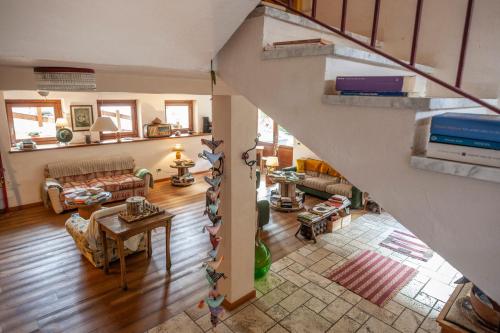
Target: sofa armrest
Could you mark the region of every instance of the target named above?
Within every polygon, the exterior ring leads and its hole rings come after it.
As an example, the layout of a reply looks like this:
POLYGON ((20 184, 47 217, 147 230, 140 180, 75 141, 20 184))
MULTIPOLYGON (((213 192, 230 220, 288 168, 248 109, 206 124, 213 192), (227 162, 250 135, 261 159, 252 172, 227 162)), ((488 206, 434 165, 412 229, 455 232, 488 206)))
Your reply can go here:
POLYGON ((354 186, 352 186, 352 192, 351 203, 351 207, 356 209, 361 207, 362 205, 362 191, 356 187, 354 186))
POLYGON ((64 209, 60 200, 60 194, 63 189, 63 187, 61 183, 55 179, 51 178, 47 178, 42 185, 42 197, 44 205, 48 208, 50 203, 55 213, 60 214, 64 209))
POLYGON ((294 172, 298 169, 294 166, 291 166, 291 167, 282 168, 281 171, 294 171, 294 172))

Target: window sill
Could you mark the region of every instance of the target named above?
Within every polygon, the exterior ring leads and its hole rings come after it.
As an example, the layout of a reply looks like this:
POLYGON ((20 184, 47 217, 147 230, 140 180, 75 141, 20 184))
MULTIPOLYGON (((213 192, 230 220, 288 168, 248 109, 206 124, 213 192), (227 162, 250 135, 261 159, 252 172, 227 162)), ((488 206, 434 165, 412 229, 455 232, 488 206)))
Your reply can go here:
POLYGON ((21 150, 17 148, 13 147, 10 148, 9 153, 22 153, 42 151, 58 149, 64 149, 85 147, 96 146, 111 145, 118 144, 127 144, 131 143, 161 140, 180 139, 184 138, 197 137, 211 135, 210 133, 194 133, 192 134, 182 134, 179 136, 175 136, 156 138, 122 138, 122 142, 117 142, 116 139, 108 140, 104 140, 98 143, 92 143, 88 144, 84 143, 71 143, 67 145, 55 144, 43 144, 37 145, 37 148, 32 150, 21 150))

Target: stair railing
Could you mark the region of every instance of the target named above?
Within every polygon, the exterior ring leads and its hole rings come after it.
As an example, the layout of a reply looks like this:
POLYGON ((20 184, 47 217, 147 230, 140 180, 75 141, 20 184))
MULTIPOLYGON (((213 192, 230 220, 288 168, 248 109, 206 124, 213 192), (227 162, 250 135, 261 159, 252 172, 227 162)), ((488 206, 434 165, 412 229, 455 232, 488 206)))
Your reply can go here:
POLYGON ((358 45, 388 59, 397 64, 417 74, 422 76, 435 83, 452 91, 457 94, 474 102, 500 115, 500 108, 490 104, 475 96, 461 89, 461 86, 465 61, 472 14, 474 4, 474 0, 468 0, 460 53, 455 85, 450 84, 436 77, 421 70, 416 67, 416 58, 423 4, 424 0, 417 0, 413 33, 412 44, 410 54, 410 62, 406 62, 376 48, 376 40, 377 36, 380 11, 381 0, 375 0, 374 10, 370 43, 363 42, 347 34, 346 29, 348 0, 342 0, 341 20, 340 29, 329 25, 316 19, 317 9, 317 0, 312 0, 311 15, 303 12, 293 7, 293 0, 266 0, 281 6, 285 7, 288 11, 305 18, 330 31, 341 36, 358 45))

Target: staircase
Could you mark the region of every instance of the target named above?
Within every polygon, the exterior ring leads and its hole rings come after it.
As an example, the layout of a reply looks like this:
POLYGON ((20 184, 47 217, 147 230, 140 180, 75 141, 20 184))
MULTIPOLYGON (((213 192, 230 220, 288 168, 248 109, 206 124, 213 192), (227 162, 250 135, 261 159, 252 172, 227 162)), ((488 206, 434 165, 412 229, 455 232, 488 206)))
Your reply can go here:
MULTIPOLYGON (((378 54, 361 48, 355 43, 337 35, 301 17, 272 8, 259 7, 249 16, 219 53, 217 59, 219 76, 231 87, 269 115, 323 159, 334 166, 359 188, 370 193, 386 210, 493 298, 500 302, 500 244, 500 174, 498 169, 430 159, 424 156, 431 116, 448 111, 490 113, 491 111, 465 98, 451 98, 452 94, 442 97, 366 97, 333 95, 331 83, 337 75, 414 75, 409 70, 378 54), (273 41, 294 40, 319 37, 330 40, 334 44, 325 46, 304 46, 279 49, 264 48, 273 41)), ((432 73, 432 67, 414 64, 421 72, 432 73)), ((497 100, 480 100, 485 105, 494 104, 497 100)), ((383 42, 377 42, 376 47, 383 47, 383 42)), ((425 79, 422 88, 425 93, 425 79)))

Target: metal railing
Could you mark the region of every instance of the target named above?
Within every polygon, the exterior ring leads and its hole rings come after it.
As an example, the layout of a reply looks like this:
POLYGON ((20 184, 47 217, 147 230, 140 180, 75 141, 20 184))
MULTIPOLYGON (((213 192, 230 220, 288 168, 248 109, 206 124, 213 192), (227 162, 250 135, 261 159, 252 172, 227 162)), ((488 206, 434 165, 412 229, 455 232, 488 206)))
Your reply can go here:
POLYGON ((370 51, 386 58, 411 71, 435 83, 452 91, 457 94, 474 102, 500 115, 500 109, 461 89, 464 68, 472 14, 474 5, 474 0, 468 0, 467 8, 463 32, 455 85, 446 82, 436 77, 421 70, 416 67, 416 59, 424 0, 417 0, 412 41, 410 53, 410 61, 406 62, 395 57, 381 50, 376 48, 376 42, 380 12, 381 0, 375 0, 370 43, 363 42, 347 34, 346 32, 348 0, 342 0, 341 18, 340 29, 329 25, 316 19, 318 0, 312 0, 312 9, 310 15, 301 11, 293 6, 294 0, 267 0, 284 7, 289 11, 297 15, 304 17, 328 30, 345 38, 370 51))

